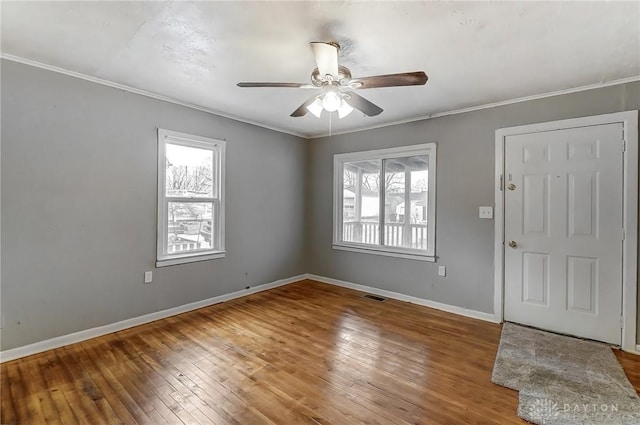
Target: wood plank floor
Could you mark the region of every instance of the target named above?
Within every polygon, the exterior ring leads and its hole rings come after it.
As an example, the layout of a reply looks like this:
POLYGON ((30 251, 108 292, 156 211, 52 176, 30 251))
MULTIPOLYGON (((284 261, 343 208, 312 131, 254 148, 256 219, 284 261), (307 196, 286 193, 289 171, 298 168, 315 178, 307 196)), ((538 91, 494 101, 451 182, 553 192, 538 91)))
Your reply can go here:
MULTIPOLYGON (((524 424, 516 415, 517 393, 489 382, 500 335, 500 326, 394 300, 380 303, 362 298, 361 293, 312 281, 303 281, 11 362, 1 365, 1 424, 227 424, 242 425, 395 424, 524 424)), ((634 355, 616 353, 636 389, 640 389, 640 360, 634 355)))

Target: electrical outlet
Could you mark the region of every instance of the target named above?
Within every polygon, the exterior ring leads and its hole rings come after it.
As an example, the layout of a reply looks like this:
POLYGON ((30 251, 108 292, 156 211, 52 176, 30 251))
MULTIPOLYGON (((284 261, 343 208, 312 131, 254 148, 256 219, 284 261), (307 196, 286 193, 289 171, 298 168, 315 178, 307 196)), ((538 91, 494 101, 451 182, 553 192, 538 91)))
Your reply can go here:
POLYGON ((479 218, 488 219, 492 219, 493 217, 493 207, 487 206, 481 206, 483 207, 479 207, 479 218))
POLYGON ((144 275, 144 283, 151 283, 152 281, 152 271, 146 271, 144 275))
POLYGON ((438 268, 438 275, 444 277, 446 276, 446 267, 442 265, 441 264, 438 268))

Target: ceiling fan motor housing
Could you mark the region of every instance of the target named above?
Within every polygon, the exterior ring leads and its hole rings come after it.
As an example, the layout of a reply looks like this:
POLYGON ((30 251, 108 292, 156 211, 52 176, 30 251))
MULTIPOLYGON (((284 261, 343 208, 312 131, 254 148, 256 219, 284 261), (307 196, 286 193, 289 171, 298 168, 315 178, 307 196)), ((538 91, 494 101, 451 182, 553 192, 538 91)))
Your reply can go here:
POLYGON ((338 76, 332 76, 332 79, 328 79, 324 76, 320 75, 319 69, 317 68, 314 69, 311 75, 311 80, 312 84, 318 87, 321 87, 328 84, 336 84, 344 86, 348 85, 348 84, 352 77, 350 70, 346 67, 341 65, 338 68, 338 76))

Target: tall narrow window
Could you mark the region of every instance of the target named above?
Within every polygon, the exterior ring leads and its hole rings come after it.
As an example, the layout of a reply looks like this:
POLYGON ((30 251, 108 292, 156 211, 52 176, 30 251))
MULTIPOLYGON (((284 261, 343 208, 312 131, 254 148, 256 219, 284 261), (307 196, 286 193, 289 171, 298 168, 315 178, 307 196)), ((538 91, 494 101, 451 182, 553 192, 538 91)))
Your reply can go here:
POLYGON ((435 169, 436 147, 435 142, 416 146, 334 155, 334 248, 425 260, 435 260, 435 169))
POLYGON ((157 266, 163 266, 224 257, 224 164, 225 142, 218 140, 158 129, 158 221, 157 266))

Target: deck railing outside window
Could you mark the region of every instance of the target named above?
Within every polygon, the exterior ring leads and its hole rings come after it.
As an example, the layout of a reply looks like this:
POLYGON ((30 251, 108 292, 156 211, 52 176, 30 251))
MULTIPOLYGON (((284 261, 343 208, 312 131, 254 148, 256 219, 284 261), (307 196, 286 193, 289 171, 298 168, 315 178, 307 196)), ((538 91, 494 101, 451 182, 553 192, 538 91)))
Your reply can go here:
MULTIPOLYGON (((352 221, 350 222, 344 222, 343 233, 343 242, 349 242, 379 245, 380 229, 377 221, 352 221)), ((405 223, 386 223, 384 230, 384 241, 383 245, 390 246, 401 247, 405 246, 404 241, 405 223)), ((427 224, 418 224, 412 223, 408 226, 410 233, 410 246, 406 246, 415 249, 427 249, 427 234, 428 228, 427 224)))

